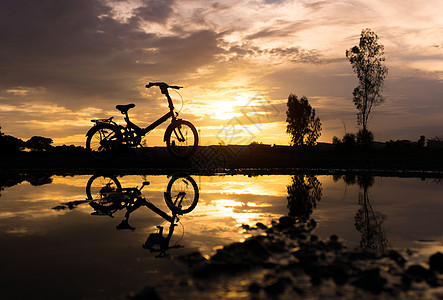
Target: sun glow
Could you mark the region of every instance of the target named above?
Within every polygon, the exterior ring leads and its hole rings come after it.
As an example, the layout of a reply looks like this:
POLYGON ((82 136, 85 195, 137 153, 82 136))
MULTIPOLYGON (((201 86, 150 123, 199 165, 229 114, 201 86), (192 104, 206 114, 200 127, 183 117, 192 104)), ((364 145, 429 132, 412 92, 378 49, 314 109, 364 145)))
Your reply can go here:
POLYGON ((266 204, 258 204, 250 202, 245 203, 243 202, 231 199, 220 199, 218 200, 211 200, 210 205, 214 207, 214 208, 217 213, 226 217, 228 216, 232 218, 238 224, 248 224, 253 225, 264 217, 262 213, 259 213, 257 209, 261 207, 266 207, 270 205, 266 204))
POLYGON ((205 113, 210 115, 211 119, 220 120, 229 120, 234 118, 238 118, 247 115, 251 115, 249 111, 252 106, 257 106, 254 102, 257 93, 246 91, 248 92, 239 92, 227 93, 219 95, 214 95, 213 100, 210 104, 205 106, 204 109, 205 113))

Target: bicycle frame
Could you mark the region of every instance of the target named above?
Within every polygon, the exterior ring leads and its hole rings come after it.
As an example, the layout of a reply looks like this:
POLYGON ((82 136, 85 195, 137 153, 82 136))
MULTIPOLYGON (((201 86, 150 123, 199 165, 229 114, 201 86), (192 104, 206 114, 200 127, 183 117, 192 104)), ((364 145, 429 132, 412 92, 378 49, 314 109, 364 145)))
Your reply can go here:
POLYGON ((119 225, 115 226, 117 230, 136 230, 129 223, 130 215, 138 209, 144 206, 167 221, 170 225, 157 226, 159 232, 150 234, 143 247, 151 252, 160 252, 156 257, 162 257, 166 255, 167 250, 175 248, 183 248, 180 244, 169 245, 175 228, 180 220, 180 216, 193 210, 198 200, 198 188, 194 180, 186 174, 181 174, 177 175, 173 175, 168 184, 164 194, 167 207, 171 210, 171 214, 163 210, 152 203, 141 194, 144 187, 150 185, 149 181, 144 181, 140 187, 135 187, 123 188, 118 180, 115 176, 97 175, 93 175, 88 181, 86 185, 86 190, 87 200, 81 203, 89 202, 89 204, 95 211, 90 215, 106 215, 114 218, 113 214, 118 211, 125 210, 124 218, 119 225), (188 208, 187 190, 181 187, 182 181, 191 186, 193 190, 189 194, 194 195, 191 205, 188 208), (99 179, 98 185, 94 184, 95 179, 99 179), (181 207, 184 203, 185 208, 181 207))
MULTIPOLYGON (((124 188, 118 189, 105 197, 113 196, 110 199, 110 201, 118 205, 111 207, 110 211, 113 213, 119 210, 126 208, 128 212, 124 215, 128 219, 130 214, 134 211, 142 206, 145 206, 149 209, 169 222, 173 222, 176 220, 178 221, 177 215, 174 211, 171 216, 150 202, 141 195, 141 191, 145 186, 149 185, 149 182, 144 182, 140 188, 124 188)), ((180 192, 177 198, 183 199, 183 196, 180 192)), ((94 202, 92 201, 90 204, 94 202)))
MULTIPOLYGON (((174 105, 168 91, 168 87, 166 84, 159 86, 161 90, 162 94, 164 94, 168 102, 169 112, 164 115, 151 124, 144 128, 142 128, 130 121, 128 111, 125 111, 124 114, 125 115, 124 120, 127 124, 126 126, 118 125, 119 128, 126 132, 127 132, 127 128, 134 130, 140 137, 145 135, 160 125, 165 122, 171 117, 171 123, 175 121, 178 113, 174 112, 174 105)), ((166 140, 166 138, 163 139, 166 140)))
MULTIPOLYGON (((126 112, 125 117, 124 119, 127 124, 126 128, 134 129, 136 133, 142 136, 146 135, 146 134, 160 125, 172 117, 172 121, 176 120, 173 110, 170 111, 157 120, 145 128, 142 128, 138 126, 129 120, 129 116, 126 112)), ((125 127, 120 125, 121 128, 125 129, 125 127)))

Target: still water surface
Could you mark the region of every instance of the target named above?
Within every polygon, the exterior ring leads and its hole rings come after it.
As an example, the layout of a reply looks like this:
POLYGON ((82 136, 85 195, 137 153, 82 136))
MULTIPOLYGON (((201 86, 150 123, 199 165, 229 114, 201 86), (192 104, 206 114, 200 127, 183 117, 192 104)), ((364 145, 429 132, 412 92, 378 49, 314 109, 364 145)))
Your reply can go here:
MULTIPOLYGON (((8 299, 105 299, 125 297, 129 292, 137 292, 147 285, 153 286, 167 274, 180 271, 183 267, 174 257, 198 250, 208 257, 222 246, 246 238, 249 233, 244 231, 242 224, 254 226, 258 221, 266 225, 284 215, 291 215, 306 219, 312 218, 319 223, 314 233, 325 239, 335 233, 351 247, 360 246, 378 251, 392 247, 398 249, 411 249, 413 260, 422 261, 431 254, 443 250, 443 183, 434 179, 357 176, 340 177, 336 176, 274 175, 251 177, 242 175, 192 176, 197 184, 199 192, 199 202, 194 210, 180 217, 180 223, 175 229, 170 245, 181 244, 182 248, 167 250, 169 256, 161 258, 142 247, 149 235, 158 230, 156 226, 163 225, 166 233, 169 222, 146 207, 137 208, 130 216, 129 222, 136 230, 116 230, 116 226, 124 219, 126 210, 120 210, 110 215, 91 215, 95 210, 87 203, 80 203, 86 199, 85 187, 91 175, 81 175, 72 177, 54 176, 43 185, 32 185, 26 181, 11 187, 6 187, 0 193, 0 264, 2 268, 0 275, 0 286, 2 293, 8 299)), ((141 191, 143 196, 160 209, 171 214, 164 201, 164 193, 170 178, 165 175, 126 175, 116 177, 122 187, 140 187, 144 180, 151 183, 141 191)))

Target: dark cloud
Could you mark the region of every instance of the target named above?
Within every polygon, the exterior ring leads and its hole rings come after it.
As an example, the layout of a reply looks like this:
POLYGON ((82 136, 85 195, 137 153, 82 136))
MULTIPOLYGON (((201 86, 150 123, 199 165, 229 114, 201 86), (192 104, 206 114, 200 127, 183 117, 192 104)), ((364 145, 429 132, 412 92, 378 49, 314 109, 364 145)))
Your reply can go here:
MULTIPOLYGON (((110 24, 97 16, 109 14, 110 9, 97 1, 78 0, 59 1, 43 0, 38 2, 26 0, 10 1, 12 0, 2 1, 2 6, 0 11, 2 47, 2 64, 8 62, 16 64, 21 62, 23 66, 31 66, 36 63, 50 59, 59 59, 63 57, 70 59, 74 55, 78 57, 89 56, 94 53, 103 54, 103 47, 99 47, 105 40, 101 31, 103 26, 110 24)), ((112 50, 112 45, 107 46, 111 46, 108 51, 112 50)))
POLYGON ((176 72, 183 72, 209 63, 214 61, 214 56, 223 53, 225 51, 218 47, 218 37, 215 32, 207 30, 194 32, 185 37, 179 37, 175 36, 159 38, 153 41, 151 44, 155 51, 149 56, 149 59, 153 60, 158 64, 160 68, 165 68, 169 66, 176 72))
POLYGON ((265 50, 265 54, 269 54, 277 57, 286 58, 288 62, 309 63, 320 64, 324 63, 328 63, 340 61, 345 59, 333 58, 326 58, 317 51, 315 50, 307 50, 297 46, 298 47, 280 48, 274 48, 267 50, 265 50))
POLYGON ((95 104, 100 105, 114 99, 133 99, 139 97, 139 90, 143 85, 142 78, 153 78, 165 80, 182 77, 184 73, 193 71, 197 68, 212 61, 215 55, 223 51, 217 47, 218 36, 212 31, 202 31, 192 32, 184 36, 174 35, 163 37, 147 33, 140 28, 140 19, 160 23, 165 22, 172 10, 173 1, 145 1, 143 6, 136 9, 135 15, 126 22, 120 22, 112 17, 112 9, 99 0, 68 0, 64 1, 44 0, 40 1, 20 0, 5 0, 0 5, 0 35, 2 43, 0 47, 0 97, 11 99, 6 90, 21 87, 25 89, 40 88, 46 92, 38 95, 15 97, 14 101, 20 102, 55 98, 58 104, 75 109, 95 104))
POLYGON ((286 1, 284 0, 265 0, 264 3, 267 4, 280 4, 286 1))
POLYGON ((173 11, 172 6, 175 1, 173 0, 144 0, 143 3, 144 5, 140 7, 135 10, 136 17, 137 17, 145 21, 153 22, 157 23, 164 24, 173 11))
POLYGON ((336 62, 345 60, 342 58, 327 58, 322 55, 319 51, 315 50, 308 50, 298 46, 292 47, 280 47, 274 48, 264 49, 254 46, 247 44, 241 45, 234 45, 229 48, 228 55, 233 59, 238 60, 239 58, 252 57, 268 56, 269 62, 272 63, 290 63, 288 62, 297 63, 305 63, 320 64, 336 62))
MULTIPOLYGON (((107 94, 106 90, 116 85, 103 83, 108 80, 112 82, 125 63, 118 53, 144 43, 148 40, 148 36, 140 31, 132 24, 122 24, 109 17, 110 8, 103 5, 98 1, 80 0, 56 1, 43 0, 38 2, 20 0, 2 2, 3 6, 0 13, 0 19, 3 23, 1 35, 2 45, 0 49, 0 63, 3 67, 0 71, 0 88, 4 90, 15 86, 36 87, 42 87, 56 94, 82 96, 87 94, 94 96, 102 93, 107 94)), ((78 105, 83 100, 78 99, 78 105)))

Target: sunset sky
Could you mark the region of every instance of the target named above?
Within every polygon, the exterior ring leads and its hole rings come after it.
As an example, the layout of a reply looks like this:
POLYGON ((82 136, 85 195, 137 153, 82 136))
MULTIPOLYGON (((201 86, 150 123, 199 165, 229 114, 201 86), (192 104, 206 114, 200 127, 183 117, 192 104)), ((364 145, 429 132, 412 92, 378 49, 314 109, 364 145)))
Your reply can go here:
MULTIPOLYGON (((180 92, 185 102, 179 116, 194 123, 199 130, 202 144, 262 142, 268 144, 288 144, 289 138, 286 133, 286 103, 289 93, 307 97, 321 121, 323 130, 319 141, 330 143, 334 135, 341 137, 347 132, 357 132, 356 110, 352 102, 352 92, 358 81, 345 55, 346 50, 357 44, 362 29, 371 27, 385 47, 386 66, 390 69, 383 92, 386 101, 372 112, 368 126, 378 141, 402 139, 418 140, 421 134, 429 138, 443 134, 443 2, 439 0, 307 1, 258 0, 254 1, 143 0, 123 1, 77 0, 1 0, 0 5, 0 125, 3 132, 26 140, 35 135, 53 138, 55 145, 66 144, 84 145, 85 134, 91 125, 90 119, 115 116, 117 121, 124 121, 114 105, 133 103, 137 105, 129 113, 135 123, 145 127, 167 112, 167 103, 156 88, 144 89, 148 81, 161 81, 185 87, 180 92)), ((147 138, 148 145, 161 145, 165 124, 147 138)), ((171 92, 177 108, 181 107, 180 95, 171 92)))

